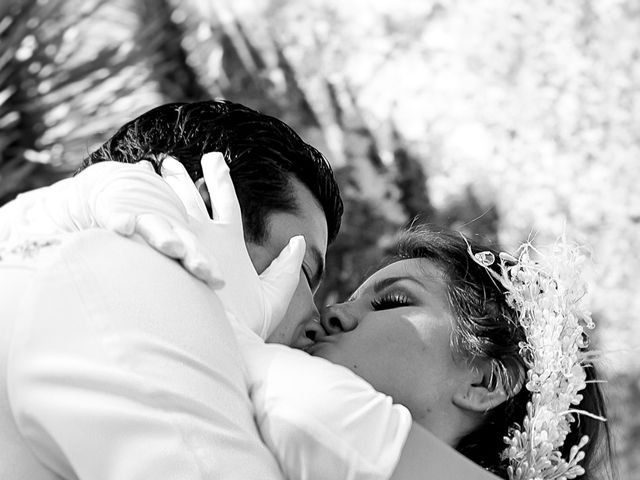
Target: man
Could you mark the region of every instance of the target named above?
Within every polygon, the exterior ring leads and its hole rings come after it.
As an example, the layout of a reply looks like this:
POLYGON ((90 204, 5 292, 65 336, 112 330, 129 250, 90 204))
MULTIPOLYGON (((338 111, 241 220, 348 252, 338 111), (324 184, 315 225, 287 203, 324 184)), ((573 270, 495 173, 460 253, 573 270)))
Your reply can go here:
MULTIPOLYGON (((90 478, 95 479, 179 478, 282 478, 277 463, 262 443, 253 420, 242 365, 234 335, 220 303, 205 285, 174 263, 145 246, 96 230, 60 237, 35 237, 1 253, 0 274, 1 307, 0 374, 3 378, 0 394, 0 477, 10 479, 90 478)), ((282 341, 293 338, 293 327, 318 314, 311 298, 322 275, 327 244, 336 237, 343 207, 328 162, 282 122, 239 105, 226 102, 164 105, 123 126, 111 139, 85 160, 84 166, 110 159, 127 162, 150 159, 158 169, 165 154, 181 160, 195 181, 202 176, 200 162, 203 152, 224 151, 240 202, 249 256, 260 274, 296 234, 305 237, 306 247, 298 284, 284 320, 272 335, 282 341)))
POLYGON ((283 322, 272 338, 280 343, 288 343, 293 337, 293 328, 300 320, 319 316, 310 293, 315 293, 323 273, 327 243, 331 243, 338 233, 343 209, 338 187, 329 164, 319 151, 302 141, 292 129, 279 120, 231 102, 209 101, 186 104, 170 104, 155 108, 123 126, 101 147, 84 160, 81 169, 101 161, 110 160, 132 163, 145 159, 154 161, 158 169, 163 158, 170 155, 182 163, 194 182, 202 179, 201 156, 208 152, 224 152, 241 209, 248 252, 258 272, 262 272, 281 251, 293 235, 303 234, 308 242, 302 274, 308 277, 308 282, 301 282, 283 322), (304 289, 306 283, 311 290, 304 289))

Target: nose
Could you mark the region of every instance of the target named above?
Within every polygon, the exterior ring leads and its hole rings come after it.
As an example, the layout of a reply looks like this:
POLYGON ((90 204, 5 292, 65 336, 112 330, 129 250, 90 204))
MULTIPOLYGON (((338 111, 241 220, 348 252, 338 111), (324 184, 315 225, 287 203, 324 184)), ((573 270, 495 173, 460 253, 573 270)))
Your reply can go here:
POLYGON ((307 316, 305 322, 303 322, 304 328, 304 333, 305 337, 314 341, 326 334, 323 329, 320 323, 320 314, 313 300, 311 303, 312 307, 307 316))
POLYGON ((358 318, 352 308, 347 304, 341 303, 343 304, 335 304, 326 308, 321 315, 321 323, 328 335, 350 331, 356 328, 358 324, 358 318))
POLYGON ((305 324, 304 335, 309 341, 314 342, 318 341, 323 337, 327 335, 327 334, 321 324, 318 316, 305 324))

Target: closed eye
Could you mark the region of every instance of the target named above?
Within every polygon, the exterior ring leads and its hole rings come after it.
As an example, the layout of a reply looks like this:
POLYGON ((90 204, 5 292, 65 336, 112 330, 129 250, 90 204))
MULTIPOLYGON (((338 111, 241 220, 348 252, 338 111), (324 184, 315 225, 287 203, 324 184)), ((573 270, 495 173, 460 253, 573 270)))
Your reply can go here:
POLYGON ((407 306, 412 305, 413 302, 411 300, 407 295, 401 292, 392 292, 376 297, 371 300, 371 305, 373 309, 377 311, 381 310, 385 310, 407 306))

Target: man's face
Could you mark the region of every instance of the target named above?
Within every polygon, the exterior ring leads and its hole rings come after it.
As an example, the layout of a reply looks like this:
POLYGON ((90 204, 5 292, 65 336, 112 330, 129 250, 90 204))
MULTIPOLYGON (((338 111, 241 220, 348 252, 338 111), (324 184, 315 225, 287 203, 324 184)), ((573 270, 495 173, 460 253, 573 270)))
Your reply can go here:
POLYGON ((272 213, 267 221, 267 240, 261 244, 247 242, 248 252, 258 273, 262 273, 279 254, 293 236, 303 235, 306 242, 306 250, 300 274, 299 282, 284 318, 268 338, 267 342, 291 345, 293 339, 299 338, 306 321, 319 318, 319 313, 313 301, 313 295, 317 289, 324 270, 328 233, 326 218, 322 209, 307 187, 294 178, 292 182, 299 212, 295 213, 272 213))

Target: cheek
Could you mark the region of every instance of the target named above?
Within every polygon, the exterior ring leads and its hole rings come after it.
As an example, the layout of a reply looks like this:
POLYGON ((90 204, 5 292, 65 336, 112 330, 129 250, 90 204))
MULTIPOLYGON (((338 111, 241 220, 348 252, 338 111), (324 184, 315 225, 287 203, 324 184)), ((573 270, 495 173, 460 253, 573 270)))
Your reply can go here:
POLYGON ((298 284, 289 304, 288 308, 282 320, 267 340, 268 342, 292 345, 301 333, 305 322, 317 314, 317 310, 313 301, 313 297, 303 274, 301 272, 298 284))
POLYGON ((358 349, 361 353, 360 358, 354 358, 353 362, 357 364, 358 370, 365 376, 377 379, 382 384, 386 386, 398 383, 403 383, 409 379, 422 376, 425 368, 436 363, 438 359, 433 356, 437 353, 424 342, 422 337, 411 324, 399 321, 392 329, 387 325, 383 325, 378 329, 365 332, 359 339, 358 349))
POLYGON ((387 326, 373 321, 369 322, 365 321, 354 330, 343 335, 338 343, 327 345, 327 350, 331 360, 352 370, 371 382, 373 378, 379 378, 387 375, 394 371, 401 371, 406 368, 406 358, 414 352, 411 344, 416 341, 404 332, 386 328, 387 326))
POLYGON ((313 301, 313 296, 309 288, 304 274, 301 271, 298 283, 292 297, 285 317, 288 317, 292 323, 299 323, 307 319, 315 310, 315 305, 313 301))
POLYGON ((264 246, 250 242, 246 242, 247 251, 252 263, 258 274, 260 274, 270 265, 271 261, 275 258, 264 246))

